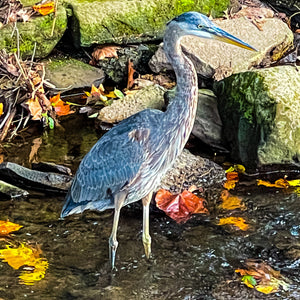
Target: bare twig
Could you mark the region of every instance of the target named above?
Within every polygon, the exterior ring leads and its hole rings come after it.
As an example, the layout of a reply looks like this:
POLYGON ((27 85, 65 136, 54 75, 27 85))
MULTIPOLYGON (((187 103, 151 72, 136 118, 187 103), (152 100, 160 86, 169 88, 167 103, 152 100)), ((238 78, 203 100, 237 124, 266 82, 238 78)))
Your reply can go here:
POLYGON ((57 12, 58 0, 55 0, 55 9, 53 22, 52 26, 51 35, 49 36, 53 37, 55 27, 57 16, 57 12))
POLYGON ((2 142, 5 138, 8 133, 9 128, 14 117, 16 113, 16 108, 13 108, 11 112, 3 129, 0 136, 0 142, 2 142))

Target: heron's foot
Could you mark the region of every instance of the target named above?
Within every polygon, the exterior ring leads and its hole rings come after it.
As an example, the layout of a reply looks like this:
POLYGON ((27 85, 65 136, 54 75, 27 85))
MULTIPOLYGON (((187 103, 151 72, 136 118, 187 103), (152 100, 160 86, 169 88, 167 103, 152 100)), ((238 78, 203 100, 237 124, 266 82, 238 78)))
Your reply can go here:
POLYGON ((151 252, 151 239, 150 235, 146 236, 148 235, 143 235, 143 239, 142 237, 145 253, 145 254, 148 260, 150 258, 151 252))
POLYGON ((115 262, 116 252, 118 245, 118 244, 117 240, 114 240, 110 238, 109 241, 109 258, 111 262, 112 271, 115 267, 115 262))

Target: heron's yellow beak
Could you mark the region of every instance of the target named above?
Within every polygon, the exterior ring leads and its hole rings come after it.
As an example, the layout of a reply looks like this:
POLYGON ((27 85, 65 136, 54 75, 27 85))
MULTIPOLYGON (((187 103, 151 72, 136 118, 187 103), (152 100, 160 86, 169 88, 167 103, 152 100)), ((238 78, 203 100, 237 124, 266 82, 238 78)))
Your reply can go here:
POLYGON ((212 33, 214 37, 214 39, 227 43, 240 47, 246 49, 253 51, 258 51, 257 49, 239 39, 223 30, 217 27, 216 27, 212 33))

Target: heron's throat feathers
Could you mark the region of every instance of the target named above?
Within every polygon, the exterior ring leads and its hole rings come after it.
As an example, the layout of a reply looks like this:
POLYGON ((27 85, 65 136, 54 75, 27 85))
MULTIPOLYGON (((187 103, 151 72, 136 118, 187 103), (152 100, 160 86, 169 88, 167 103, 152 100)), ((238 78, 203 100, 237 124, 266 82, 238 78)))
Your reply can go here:
POLYGON ((197 75, 193 64, 187 56, 183 53, 180 42, 181 37, 174 30, 169 32, 164 40, 164 50, 175 71, 177 83, 175 97, 171 100, 166 112, 166 119, 173 124, 175 130, 179 130, 177 133, 182 140, 181 143, 185 144, 190 134, 193 127, 197 107, 198 93, 198 86, 197 75))

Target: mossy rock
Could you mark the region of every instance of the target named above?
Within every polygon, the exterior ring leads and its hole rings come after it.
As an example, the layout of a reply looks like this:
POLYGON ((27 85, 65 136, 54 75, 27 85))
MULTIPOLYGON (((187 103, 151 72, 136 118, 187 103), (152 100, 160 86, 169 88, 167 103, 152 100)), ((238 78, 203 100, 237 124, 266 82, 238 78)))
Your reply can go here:
POLYGON ((162 38, 166 22, 175 16, 187 11, 197 11, 219 17, 228 6, 231 0, 147 0, 126 0, 112 1, 102 0, 98 1, 88 0, 64 0, 65 5, 73 11, 71 26, 74 41, 77 46, 89 47, 93 44, 116 43, 122 44, 127 43, 138 43, 162 38))
POLYGON ((230 147, 232 158, 239 160, 245 165, 254 167, 258 165, 277 163, 290 163, 299 162, 300 158, 300 99, 299 95, 300 87, 300 74, 295 67, 289 66, 280 66, 271 68, 236 74, 214 84, 214 90, 218 98, 218 104, 220 115, 224 125, 223 134, 230 147))
MULTIPOLYGON (((52 50, 61 38, 63 35, 67 27, 67 18, 66 9, 61 5, 59 5, 57 10, 56 19, 54 17, 54 13, 44 16, 33 17, 27 22, 17 22, 16 24, 19 34, 19 38, 20 42, 19 47, 20 53, 23 58, 31 57, 34 52, 35 45, 36 43, 35 57, 41 58, 47 56, 52 50), (55 24, 52 35, 52 28, 55 21, 55 24)), ((17 32, 14 28, 14 24, 8 24, 0 29, 0 49, 6 48, 5 49, 10 52, 17 52, 18 48, 17 43, 17 32)))

